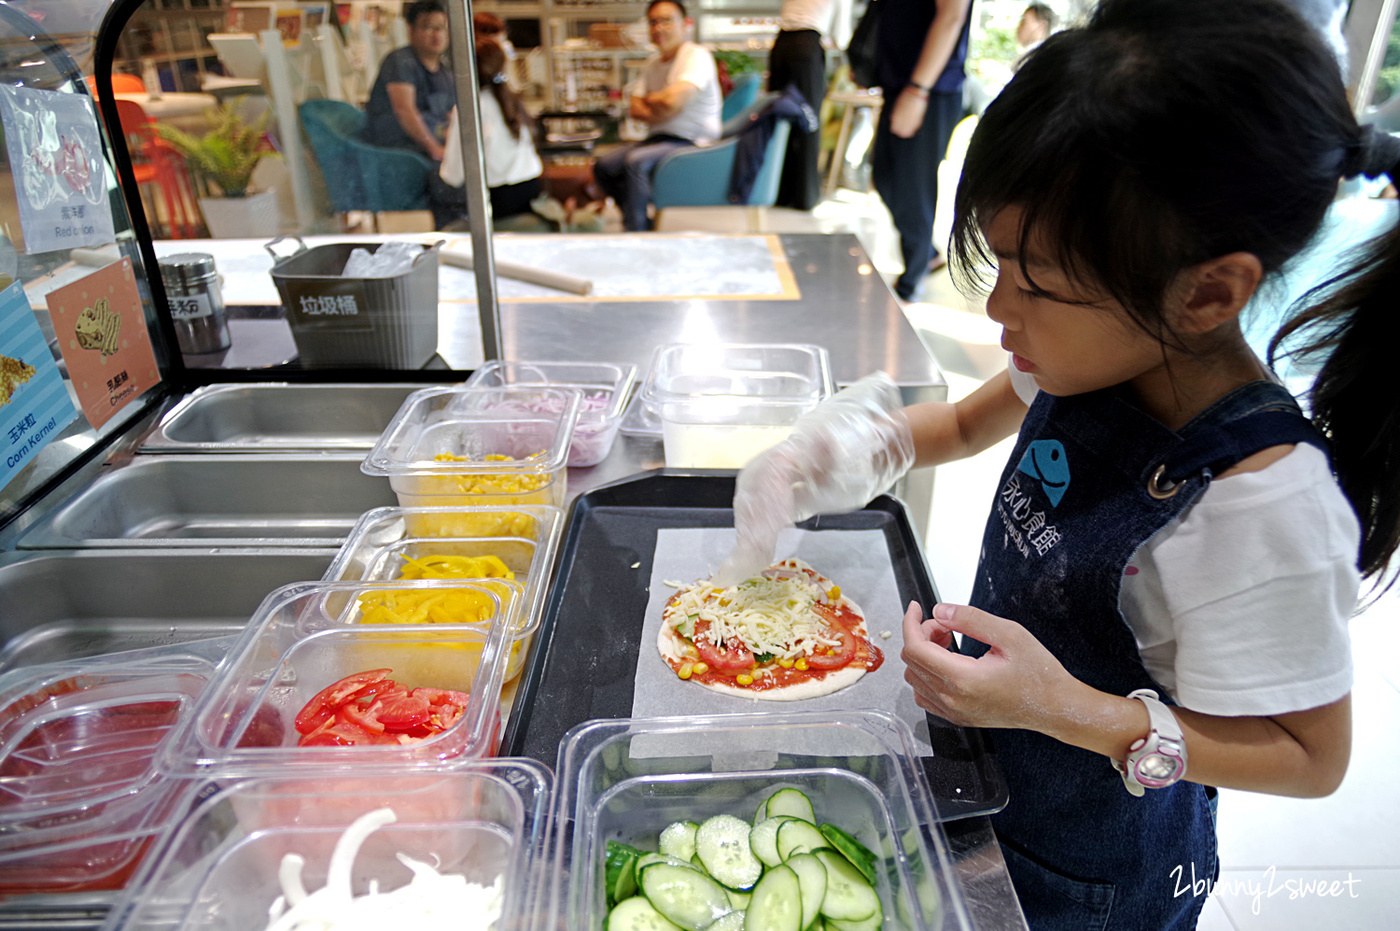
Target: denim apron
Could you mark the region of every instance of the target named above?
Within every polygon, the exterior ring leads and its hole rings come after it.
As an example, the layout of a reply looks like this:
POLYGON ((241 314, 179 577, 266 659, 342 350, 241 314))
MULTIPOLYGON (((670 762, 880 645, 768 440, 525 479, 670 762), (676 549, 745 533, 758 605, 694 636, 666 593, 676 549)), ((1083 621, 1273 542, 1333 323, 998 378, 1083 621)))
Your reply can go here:
MULTIPOLYGON (((1027 414, 1001 483, 985 532, 971 605, 1022 624, 1078 679, 1101 691, 1124 696, 1136 688, 1151 688, 1171 702, 1143 665, 1133 634, 1119 610, 1119 589, 1128 562, 1139 547, 1196 500, 1215 476, 1250 454, 1281 443, 1325 443, 1284 388, 1262 381, 1246 384, 1218 401, 1176 433, 1130 404, 1115 388, 1066 398, 1040 392, 1027 414)), ((1185 781, 1134 798, 1106 757, 1027 730, 999 729, 988 731, 1010 789, 1010 804, 992 819, 1016 890, 1032 931, 1083 929, 1134 931, 1193 928, 1218 873, 1213 805, 1215 790, 1185 781)), ((981 656, 987 646, 965 637, 962 652, 981 656)))

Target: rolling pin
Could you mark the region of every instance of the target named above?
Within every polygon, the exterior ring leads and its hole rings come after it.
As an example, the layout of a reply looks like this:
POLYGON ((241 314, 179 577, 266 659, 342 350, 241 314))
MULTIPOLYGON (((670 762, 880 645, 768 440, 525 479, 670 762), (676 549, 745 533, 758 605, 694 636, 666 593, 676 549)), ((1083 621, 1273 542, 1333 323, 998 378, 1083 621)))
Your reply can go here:
MULTIPOLYGON (((497 260, 494 265, 498 276, 510 278, 580 295, 590 295, 593 288, 593 282, 587 279, 525 265, 497 260)), ((470 270, 474 268, 472 255, 466 253, 445 248, 439 251, 439 260, 446 264, 470 270)))

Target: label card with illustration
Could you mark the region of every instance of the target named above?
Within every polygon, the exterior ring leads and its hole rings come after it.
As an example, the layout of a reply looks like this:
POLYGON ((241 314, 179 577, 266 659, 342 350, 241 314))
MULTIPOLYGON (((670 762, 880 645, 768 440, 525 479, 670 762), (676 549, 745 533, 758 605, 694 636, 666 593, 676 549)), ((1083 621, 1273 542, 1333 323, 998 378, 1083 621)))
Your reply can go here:
POLYGON ((124 258, 73 283, 52 291, 46 299, 63 358, 87 419, 98 428, 131 401, 161 381, 130 260, 124 258))
POLYGON ((0 466, 0 487, 6 486, 16 473, 36 458, 40 450, 61 433, 77 414, 55 359, 32 311, 21 283, 15 282, 0 292, 0 432, 0 447, 3 451, 3 462, 0 466))
POLYGON ((0 84, 0 111, 26 252, 33 254, 68 248, 112 243, 115 239, 101 139, 93 103, 87 96, 0 84))

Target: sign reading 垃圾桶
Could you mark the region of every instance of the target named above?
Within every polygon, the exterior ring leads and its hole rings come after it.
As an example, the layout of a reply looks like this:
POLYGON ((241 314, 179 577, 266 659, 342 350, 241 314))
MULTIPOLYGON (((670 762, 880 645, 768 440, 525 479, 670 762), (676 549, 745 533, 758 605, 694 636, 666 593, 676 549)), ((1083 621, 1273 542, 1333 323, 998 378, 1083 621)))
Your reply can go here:
POLYGON ((100 132, 91 99, 82 95, 15 86, 0 82, 0 112, 26 253, 34 254, 66 248, 108 244, 115 240, 100 132))
POLYGON ((77 412, 65 386, 56 361, 32 312, 22 285, 18 281, 0 292, 0 487, 7 485, 14 476, 36 458, 39 452, 75 418, 77 412))

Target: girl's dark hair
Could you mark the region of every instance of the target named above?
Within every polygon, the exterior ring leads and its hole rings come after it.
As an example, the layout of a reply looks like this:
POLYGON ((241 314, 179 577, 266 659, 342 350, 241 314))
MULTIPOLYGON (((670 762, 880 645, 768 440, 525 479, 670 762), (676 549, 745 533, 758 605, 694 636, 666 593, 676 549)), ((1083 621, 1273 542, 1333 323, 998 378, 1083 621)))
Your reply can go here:
MULTIPOLYGON (((1064 300, 1038 286, 1026 266, 1033 242, 1097 300, 1119 303, 1136 323, 1166 345, 1184 346, 1165 319, 1164 296, 1183 269, 1235 251, 1255 254, 1268 276, 1311 241, 1336 195, 1340 177, 1377 170, 1359 154, 1368 138, 1350 111, 1337 59, 1316 33, 1282 0, 1103 0, 1087 26, 1054 34, 1028 56, 1007 88, 988 107, 970 143, 956 197, 952 249, 962 286, 987 288, 987 270, 995 265, 981 228, 1005 206, 1022 209, 1019 252, 1023 275, 1036 294, 1064 300)), ((1400 392, 1374 382, 1377 359, 1362 360, 1387 346, 1373 331, 1400 298, 1400 234, 1390 233, 1352 270, 1362 276, 1286 325, 1303 354, 1330 352, 1310 398, 1312 419, 1332 441, 1334 469, 1363 526, 1359 565, 1367 576, 1382 571, 1400 542, 1400 392)))
POLYGON ((532 121, 518 97, 507 85, 504 73, 506 58, 503 48, 493 39, 481 39, 475 44, 478 81, 481 88, 490 90, 499 105, 508 128, 515 138, 520 138, 522 127, 528 128, 532 121))

